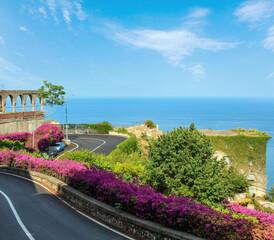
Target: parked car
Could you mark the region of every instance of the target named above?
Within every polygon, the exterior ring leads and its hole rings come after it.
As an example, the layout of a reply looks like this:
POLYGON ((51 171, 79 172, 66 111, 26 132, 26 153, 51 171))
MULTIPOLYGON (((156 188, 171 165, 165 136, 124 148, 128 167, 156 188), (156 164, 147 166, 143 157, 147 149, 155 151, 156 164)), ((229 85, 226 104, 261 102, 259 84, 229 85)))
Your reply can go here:
POLYGON ((47 152, 50 158, 51 157, 55 157, 57 155, 58 151, 56 148, 57 147, 51 146, 53 147, 49 147, 47 152))
POLYGON ((64 142, 58 142, 56 143, 55 143, 54 147, 56 148, 58 152, 62 151, 62 149, 63 151, 66 145, 64 142))

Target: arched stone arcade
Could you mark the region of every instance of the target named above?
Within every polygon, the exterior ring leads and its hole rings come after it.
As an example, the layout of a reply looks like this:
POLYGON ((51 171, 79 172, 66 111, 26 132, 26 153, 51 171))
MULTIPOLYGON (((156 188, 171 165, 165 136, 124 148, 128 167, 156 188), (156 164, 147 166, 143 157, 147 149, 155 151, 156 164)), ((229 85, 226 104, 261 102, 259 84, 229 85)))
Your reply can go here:
MULTIPOLYGON (((10 98, 14 114, 16 111, 16 105, 18 97, 20 98, 23 112, 26 112, 26 105, 27 99, 29 96, 31 103, 32 107, 32 111, 35 111, 35 105, 38 94, 38 91, 36 90, 0 90, 0 93, 1 113, 6 113, 6 105, 8 98, 10 98)), ((39 101, 41 105, 41 111, 43 111, 44 100, 43 98, 39 98, 39 101)))

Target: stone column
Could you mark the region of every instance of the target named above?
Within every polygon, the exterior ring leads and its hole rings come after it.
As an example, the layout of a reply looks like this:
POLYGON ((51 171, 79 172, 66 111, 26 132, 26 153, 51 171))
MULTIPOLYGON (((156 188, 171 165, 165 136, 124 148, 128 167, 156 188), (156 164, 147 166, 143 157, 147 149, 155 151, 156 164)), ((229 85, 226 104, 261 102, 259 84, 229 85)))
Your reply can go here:
POLYGON ((41 110, 42 111, 45 109, 43 108, 44 106, 44 98, 40 98, 41 110))
POLYGON ((32 94, 31 96, 32 110, 33 111, 35 111, 35 104, 37 95, 36 94, 32 94))
POLYGON ((28 96, 26 95, 21 95, 21 101, 23 109, 22 110, 24 113, 26 110, 26 101, 28 96))

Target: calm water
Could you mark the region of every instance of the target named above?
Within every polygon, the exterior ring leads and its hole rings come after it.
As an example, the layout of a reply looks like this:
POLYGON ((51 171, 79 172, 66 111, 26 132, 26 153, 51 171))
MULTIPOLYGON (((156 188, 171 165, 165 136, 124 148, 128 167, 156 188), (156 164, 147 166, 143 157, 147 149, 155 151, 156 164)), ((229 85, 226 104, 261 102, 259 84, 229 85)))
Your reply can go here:
MULTIPOLYGON (((209 98, 106 98, 84 99, 74 99, 72 98, 68 100, 68 123, 96 123, 104 121, 108 121, 116 126, 136 125, 138 121, 143 122, 148 119, 159 125, 160 130, 165 131, 169 131, 180 126, 189 126, 193 121, 197 128, 204 129, 225 130, 233 128, 242 127, 247 129, 251 128, 255 128, 261 131, 266 131, 269 135, 274 137, 274 99, 231 99, 209 98)), ((268 189, 274 184, 274 140, 270 140, 268 144, 267 153, 267 163, 268 189)), ((53 118, 65 124, 65 107, 54 107, 53 112, 53 118)), ((46 113, 46 117, 49 118, 49 109, 46 113)))

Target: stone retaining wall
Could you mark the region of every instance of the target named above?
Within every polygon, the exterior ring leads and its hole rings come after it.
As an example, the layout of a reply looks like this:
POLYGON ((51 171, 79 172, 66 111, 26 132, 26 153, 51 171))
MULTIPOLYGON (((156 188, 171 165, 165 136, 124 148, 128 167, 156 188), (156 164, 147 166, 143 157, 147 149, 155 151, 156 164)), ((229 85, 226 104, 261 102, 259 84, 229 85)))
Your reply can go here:
POLYGON ((12 113, 0 114, 0 134, 10 133, 21 132, 33 132, 33 128, 35 123, 35 128, 39 127, 40 125, 44 123, 45 119, 45 113, 42 111, 33 111, 31 112, 20 112, 12 113))
POLYGON ((53 177, 42 174, 37 172, 3 166, 0 166, 0 171, 12 173, 21 175, 32 179, 37 180, 47 185, 56 191, 60 194, 66 199, 77 207, 81 209, 96 218, 120 231, 133 237, 137 239, 144 240, 157 240, 155 239, 164 240, 202 240, 202 238, 190 235, 190 234, 162 227, 161 225, 154 223, 150 221, 142 220, 130 214, 124 212, 111 206, 101 202, 82 193, 74 189, 63 182, 53 177))

